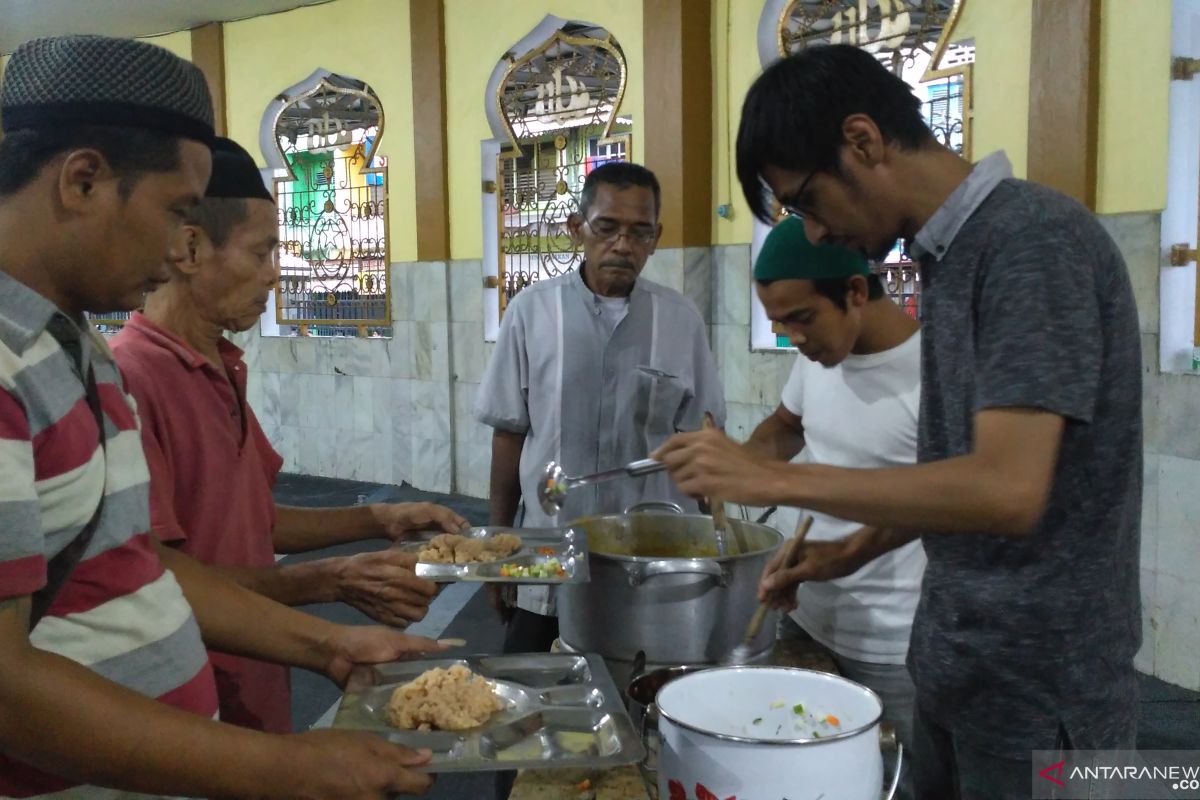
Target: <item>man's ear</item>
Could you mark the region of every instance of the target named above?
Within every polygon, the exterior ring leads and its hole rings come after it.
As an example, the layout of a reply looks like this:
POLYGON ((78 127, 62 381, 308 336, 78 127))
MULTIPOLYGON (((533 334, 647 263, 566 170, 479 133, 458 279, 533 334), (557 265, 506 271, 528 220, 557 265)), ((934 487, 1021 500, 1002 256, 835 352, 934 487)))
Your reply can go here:
POLYGON ((573 244, 582 245, 582 233, 581 229, 583 221, 582 215, 578 212, 573 212, 568 216, 567 223, 567 229, 571 236, 573 244))
POLYGON ((97 206, 97 201, 100 194, 99 187, 101 183, 112 180, 115 176, 108 162, 100 152, 91 148, 82 148, 67 153, 59 168, 57 186, 59 201, 63 209, 71 213, 82 214, 88 213, 97 206))
POLYGON ((193 275, 197 273, 203 260, 212 249, 211 242, 200 227, 192 225, 184 225, 183 230, 185 245, 185 256, 181 261, 175 262, 173 266, 185 275, 193 275))

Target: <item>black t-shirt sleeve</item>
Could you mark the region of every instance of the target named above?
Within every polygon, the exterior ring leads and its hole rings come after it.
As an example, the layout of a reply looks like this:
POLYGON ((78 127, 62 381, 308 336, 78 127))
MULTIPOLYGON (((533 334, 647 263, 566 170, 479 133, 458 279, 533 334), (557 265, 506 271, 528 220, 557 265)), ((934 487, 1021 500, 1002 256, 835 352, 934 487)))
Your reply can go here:
POLYGON ((975 348, 977 380, 974 411, 1008 407, 1038 408, 1085 424, 1093 421, 1103 357, 1099 305, 1096 288, 1096 255, 1073 236, 1046 221, 1002 242, 980 286, 975 348))

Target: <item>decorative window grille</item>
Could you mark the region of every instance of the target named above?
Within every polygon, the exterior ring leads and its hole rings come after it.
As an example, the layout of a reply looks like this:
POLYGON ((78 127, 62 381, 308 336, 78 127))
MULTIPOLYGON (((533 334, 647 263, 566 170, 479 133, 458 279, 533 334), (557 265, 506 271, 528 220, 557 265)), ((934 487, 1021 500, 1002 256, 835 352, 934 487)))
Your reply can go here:
POLYGON ((497 280, 500 314, 521 289, 543 279, 573 271, 581 261, 580 249, 569 233, 566 221, 576 212, 584 181, 591 170, 608 161, 628 159, 633 120, 618 117, 626 80, 626 62, 618 44, 605 30, 589 26, 568 24, 535 49, 511 62, 499 85, 496 101, 508 135, 497 162, 498 252, 497 280))
MULTIPOLYGON (((963 156, 970 158, 971 73, 976 48, 970 43, 949 44, 949 39, 966 0, 794 0, 785 6, 780 17, 778 37, 779 53, 787 55, 818 44, 854 44, 871 53, 896 74, 903 78, 923 101, 923 117, 938 141, 963 156)), ((920 274, 900 242, 876 269, 889 295, 914 317, 919 313, 920 274)), ((790 346, 786 338, 777 333, 779 347, 790 346)))
POLYGON ((391 336, 391 312, 388 271, 389 259, 388 239, 387 161, 377 153, 384 126, 383 109, 376 94, 363 82, 331 74, 284 106, 275 123, 276 142, 289 172, 276 180, 280 241, 280 283, 276 295, 276 317, 280 327, 301 335, 348 336, 391 336))

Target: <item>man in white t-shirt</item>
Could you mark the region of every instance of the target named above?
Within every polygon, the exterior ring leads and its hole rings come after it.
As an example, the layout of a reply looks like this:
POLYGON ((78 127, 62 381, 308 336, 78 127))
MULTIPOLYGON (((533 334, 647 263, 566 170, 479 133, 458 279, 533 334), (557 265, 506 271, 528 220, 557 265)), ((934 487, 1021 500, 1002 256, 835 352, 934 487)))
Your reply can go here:
MULTIPOLYGON (((793 344, 801 350, 775 412, 759 424, 744 447, 761 456, 789 461, 803 451, 810 461, 840 467, 869 468, 914 464, 917 452, 917 425, 920 391, 920 325, 886 296, 879 279, 859 254, 831 246, 810 244, 800 220, 788 216, 770 232, 755 264, 756 289, 771 320, 785 327, 793 344)), ((784 606, 792 609, 781 628, 781 636, 809 636, 829 650, 843 675, 874 690, 884 702, 884 720, 894 724, 902 743, 911 741, 914 688, 905 663, 926 557, 918 539, 871 562, 848 577, 816 583, 783 583, 784 606)), ((844 539, 863 527, 825 514, 809 512, 815 519, 806 541, 816 543, 844 539)), ((763 577, 778 572, 778 562, 771 563, 763 577)))

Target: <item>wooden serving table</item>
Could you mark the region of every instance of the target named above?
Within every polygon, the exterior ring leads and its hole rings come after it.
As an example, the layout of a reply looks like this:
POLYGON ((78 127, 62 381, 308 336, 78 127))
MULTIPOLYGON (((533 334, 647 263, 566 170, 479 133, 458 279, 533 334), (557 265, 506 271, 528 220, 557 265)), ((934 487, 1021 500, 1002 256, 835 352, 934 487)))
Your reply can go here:
MULTIPOLYGON (((510 795, 510 800, 608 800, 651 800, 636 764, 623 767, 600 770, 533 769, 520 771, 510 795)), ((820 646, 811 641, 777 641, 768 661, 758 665, 797 667, 833 673, 838 673, 834 662, 820 646)))

